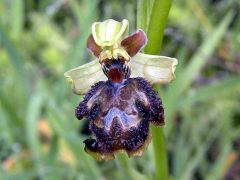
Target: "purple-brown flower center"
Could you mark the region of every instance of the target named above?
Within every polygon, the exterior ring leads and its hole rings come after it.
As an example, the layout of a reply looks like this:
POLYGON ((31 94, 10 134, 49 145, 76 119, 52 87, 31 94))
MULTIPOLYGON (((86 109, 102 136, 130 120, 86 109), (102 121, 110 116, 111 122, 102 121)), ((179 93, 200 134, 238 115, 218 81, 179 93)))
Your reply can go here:
POLYGON ((125 75, 122 68, 120 67, 114 67, 110 69, 108 73, 108 78, 111 82, 116 83, 121 83, 123 80, 125 76, 125 75))

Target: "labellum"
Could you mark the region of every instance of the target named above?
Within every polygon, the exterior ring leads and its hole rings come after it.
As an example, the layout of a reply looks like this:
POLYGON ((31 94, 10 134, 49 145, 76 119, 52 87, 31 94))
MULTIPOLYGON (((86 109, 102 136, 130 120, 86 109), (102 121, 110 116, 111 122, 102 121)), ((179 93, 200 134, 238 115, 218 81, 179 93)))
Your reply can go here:
POLYGON ((94 137, 84 141, 86 151, 98 160, 111 160, 115 158, 115 154, 119 151, 125 151, 130 156, 140 156, 143 154, 151 140, 151 135, 149 131, 149 123, 159 126, 164 125, 164 111, 161 100, 157 93, 150 87, 154 83, 167 83, 174 79, 174 72, 177 61, 176 59, 162 56, 150 55, 139 53, 140 49, 146 44, 147 38, 142 29, 127 37, 128 27, 128 21, 126 20, 119 22, 112 20, 108 20, 101 23, 94 23, 92 29, 92 33, 89 37, 87 44, 88 49, 98 58, 89 63, 66 72, 65 75, 72 84, 72 89, 75 94, 86 94, 83 101, 77 107, 75 112, 78 119, 86 118, 90 123, 89 127, 94 137))

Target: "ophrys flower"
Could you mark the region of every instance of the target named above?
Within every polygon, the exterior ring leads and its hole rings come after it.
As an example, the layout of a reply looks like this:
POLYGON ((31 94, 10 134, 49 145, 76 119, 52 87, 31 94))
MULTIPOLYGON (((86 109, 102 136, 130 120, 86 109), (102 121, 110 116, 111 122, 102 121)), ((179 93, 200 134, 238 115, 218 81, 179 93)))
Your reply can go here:
POLYGON ((87 46, 93 53, 97 57, 94 61, 69 71, 64 74, 72 83, 73 92, 77 94, 86 94, 83 100, 76 109, 76 116, 79 120, 85 117, 90 121, 90 129, 96 139, 92 138, 85 140, 85 150, 99 160, 109 160, 114 159, 114 154, 118 151, 126 151, 129 156, 141 156, 149 144, 151 137, 149 130, 149 123, 153 123, 160 126, 164 124, 164 112, 161 100, 157 93, 152 90, 151 84, 158 83, 167 83, 174 79, 174 72, 177 61, 176 59, 163 56, 149 55, 138 52, 147 43, 147 38, 144 32, 140 30, 127 37, 128 29, 128 23, 126 19, 121 22, 112 20, 108 20, 101 23, 94 23, 92 29, 92 33, 88 39, 87 46))

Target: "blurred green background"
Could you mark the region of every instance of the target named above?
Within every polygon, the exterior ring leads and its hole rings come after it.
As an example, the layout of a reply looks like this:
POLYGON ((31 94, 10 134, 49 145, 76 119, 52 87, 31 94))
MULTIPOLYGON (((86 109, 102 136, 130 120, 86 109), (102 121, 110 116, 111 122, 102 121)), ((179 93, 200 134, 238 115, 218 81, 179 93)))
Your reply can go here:
MULTIPOLYGON (((90 61, 94 58, 86 49, 86 40, 91 31, 91 24, 96 21, 101 21, 111 18, 118 20, 128 19, 130 23, 130 33, 136 29, 137 1, 131 0, 126 1, 88 0, 0 0, 0 7, 0 151, 0 179, 126 179, 154 179, 155 167, 152 143, 142 158, 120 159, 105 163, 99 163, 83 151, 84 145, 82 141, 88 137, 86 129, 86 122, 77 120, 74 116, 74 109, 82 98, 73 94, 63 75, 66 70, 90 61)), ((240 174, 240 46, 240 0, 174 0, 165 30, 162 50, 159 54, 178 58, 179 62, 175 81, 159 89, 166 112, 166 120, 165 131, 169 163, 170 179, 200 179, 229 179, 240 174)))

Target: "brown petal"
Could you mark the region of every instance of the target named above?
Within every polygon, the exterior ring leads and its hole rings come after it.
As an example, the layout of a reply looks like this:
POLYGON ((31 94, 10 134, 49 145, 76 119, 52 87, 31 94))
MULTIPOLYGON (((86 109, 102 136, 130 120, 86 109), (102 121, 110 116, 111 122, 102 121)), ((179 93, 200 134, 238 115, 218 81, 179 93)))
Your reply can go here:
POLYGON ((88 39, 87 42, 87 47, 97 58, 99 56, 102 50, 102 48, 95 43, 97 42, 95 42, 92 34, 91 34, 88 39))
POLYGON ((145 32, 142 30, 140 29, 131 35, 122 40, 121 44, 125 49, 131 57, 132 57, 140 51, 145 45, 147 41, 147 38, 145 32))

